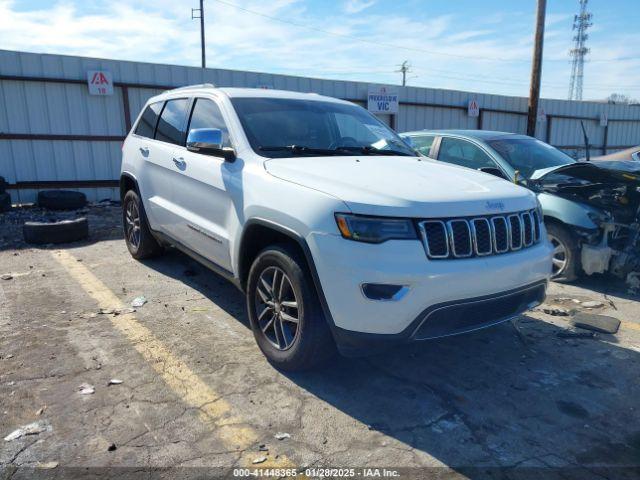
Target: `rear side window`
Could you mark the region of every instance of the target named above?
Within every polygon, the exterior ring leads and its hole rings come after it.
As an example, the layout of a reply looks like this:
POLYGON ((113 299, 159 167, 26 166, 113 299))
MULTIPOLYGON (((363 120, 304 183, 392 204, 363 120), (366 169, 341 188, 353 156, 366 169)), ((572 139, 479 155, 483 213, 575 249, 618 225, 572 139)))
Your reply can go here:
POLYGON ((485 152, 475 145, 467 141, 455 138, 444 137, 441 141, 439 149, 438 160, 465 167, 475 169, 490 167, 496 167, 495 163, 485 152))
POLYGON ((157 102, 147 106, 142 115, 138 123, 134 132, 137 135, 149 138, 153 138, 155 129, 163 103, 161 102, 157 102))
POLYGON ((223 146, 230 146, 228 130, 223 118, 220 110, 217 104, 211 100, 202 98, 198 98, 195 102, 189 126, 189 130, 194 129, 210 128, 221 129, 223 136, 223 146))
POLYGON ((167 101, 160 117, 155 135, 155 139, 172 144, 180 145, 184 142, 187 108, 189 103, 189 99, 178 99, 167 101))

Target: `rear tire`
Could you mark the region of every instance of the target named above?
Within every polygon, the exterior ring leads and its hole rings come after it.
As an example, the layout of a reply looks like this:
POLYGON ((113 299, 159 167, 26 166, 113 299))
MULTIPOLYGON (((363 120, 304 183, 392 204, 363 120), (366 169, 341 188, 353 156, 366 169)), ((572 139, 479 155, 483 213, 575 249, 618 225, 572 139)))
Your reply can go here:
POLYGON ((153 236, 150 230, 145 212, 144 207, 137 193, 133 190, 129 190, 125 195, 122 204, 122 213, 124 234, 127 247, 132 257, 138 260, 149 258, 160 255, 163 251, 163 248, 153 236))
POLYGON ((579 245, 575 237, 569 229, 557 223, 547 223, 546 227, 549 241, 554 245, 552 279, 556 281, 564 281, 569 282, 576 279, 581 269, 579 245))
POLYGON ((310 369, 319 365, 335 354, 335 345, 318 300, 314 285, 304 260, 295 249, 287 245, 276 245, 268 247, 258 254, 250 269, 246 290, 248 315, 257 344, 270 363, 280 370, 289 371, 298 371, 310 369))

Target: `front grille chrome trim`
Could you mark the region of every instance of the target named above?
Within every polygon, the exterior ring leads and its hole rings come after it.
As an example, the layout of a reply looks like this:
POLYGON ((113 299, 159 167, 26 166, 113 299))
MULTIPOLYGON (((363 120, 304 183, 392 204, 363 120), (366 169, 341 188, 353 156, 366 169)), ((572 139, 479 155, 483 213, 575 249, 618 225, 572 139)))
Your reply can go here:
POLYGON ((440 220, 428 220, 419 223, 419 228, 423 242, 424 247, 428 257, 435 259, 442 259, 449 258, 450 254, 449 241, 449 237, 447 228, 445 222, 440 220), (425 226, 427 224, 439 224, 443 231, 446 239, 445 244, 446 249, 446 253, 441 255, 436 254, 432 254, 430 250, 429 243, 428 235, 425 226))
POLYGON ((454 259, 476 257, 483 257, 516 251, 533 246, 541 241, 541 220, 535 210, 528 210, 509 214, 480 217, 440 219, 428 219, 417 222, 422 242, 428 259, 454 259), (480 249, 478 238, 480 225, 488 227, 489 241, 489 249, 480 249), (514 242, 512 220, 515 228, 519 227, 520 235, 514 242), (501 244, 498 233, 502 231, 505 235, 504 248, 499 248, 501 244), (429 239, 429 230, 436 238, 429 239), (465 229, 460 231, 460 224, 464 225, 465 229), (433 225, 437 225, 438 230, 433 231, 433 225), (433 247, 437 248, 437 253, 432 253, 433 247), (527 236, 530 241, 525 243, 527 236), (466 239, 467 235, 469 240, 469 245, 466 239))
POLYGON ((446 222, 448 235, 450 244, 450 248, 455 258, 467 258, 473 256, 473 243, 471 230, 468 221, 464 219, 455 219, 446 222), (454 224, 463 224, 466 228, 469 237, 468 248, 468 253, 458 253, 456 246, 456 238, 454 232, 454 224))
POLYGON ((470 221, 471 228, 473 244, 476 255, 480 256, 484 256, 489 255, 493 253, 493 231, 490 223, 487 218, 475 218, 470 221), (476 224, 477 222, 480 223, 480 222, 485 223, 488 229, 489 233, 489 247, 488 251, 479 251, 478 244, 476 224))

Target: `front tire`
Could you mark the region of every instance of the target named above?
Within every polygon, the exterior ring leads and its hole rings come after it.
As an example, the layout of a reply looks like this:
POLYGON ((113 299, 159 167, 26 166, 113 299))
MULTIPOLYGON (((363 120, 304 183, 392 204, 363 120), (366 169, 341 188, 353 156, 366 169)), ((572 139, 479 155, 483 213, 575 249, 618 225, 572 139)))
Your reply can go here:
POLYGON ((556 223, 550 223, 546 225, 548 237, 554 248, 553 256, 552 279, 558 281, 572 281, 576 279, 580 270, 580 255, 578 243, 571 231, 565 227, 556 223))
POLYGON ((266 248, 256 258, 250 270, 247 285, 247 308, 251 325, 257 344, 270 363, 279 369, 287 371, 297 371, 310 369, 320 364, 335 353, 335 345, 320 306, 311 277, 307 270, 305 262, 294 249, 286 245, 278 245, 266 248))
POLYGON ((133 190, 129 190, 125 195, 122 204, 123 226, 126 244, 129 251, 132 257, 138 260, 154 257, 162 253, 163 248, 152 235, 150 230, 142 203, 137 193, 133 190))

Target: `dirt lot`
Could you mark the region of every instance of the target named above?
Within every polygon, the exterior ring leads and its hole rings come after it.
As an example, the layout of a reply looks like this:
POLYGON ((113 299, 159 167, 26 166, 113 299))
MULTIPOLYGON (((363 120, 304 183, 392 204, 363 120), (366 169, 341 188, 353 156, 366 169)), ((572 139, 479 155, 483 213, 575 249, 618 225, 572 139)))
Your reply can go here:
POLYGON ((46 475, 135 476, 176 478, 233 475, 233 467, 357 468, 353 476, 367 476, 366 467, 387 468, 402 478, 449 477, 542 478, 637 478, 640 473, 640 310, 638 302, 617 283, 603 277, 585 281, 581 286, 552 284, 547 304, 567 309, 586 310, 574 300, 602 302, 593 312, 613 315, 623 322, 617 335, 571 331, 567 317, 549 315, 540 310, 509 323, 475 333, 410 346, 368 358, 335 360, 320 371, 287 376, 273 369, 259 352, 247 323, 242 293, 177 251, 143 264, 131 259, 121 238, 118 206, 87 208, 92 234, 87 242, 59 247, 31 248, 19 241, 21 221, 40 212, 28 211, 0 216, 0 272, 12 278, 0 281, 0 432, 4 438, 20 427, 37 421, 40 432, 0 443, 0 478, 33 478, 46 475), (133 313, 129 309, 133 299, 142 295, 149 301, 133 313), (93 385, 94 393, 81 394, 81 384, 93 385), (162 467, 185 467, 171 470, 145 470, 162 467), (112 378, 123 382, 107 386, 112 378))

